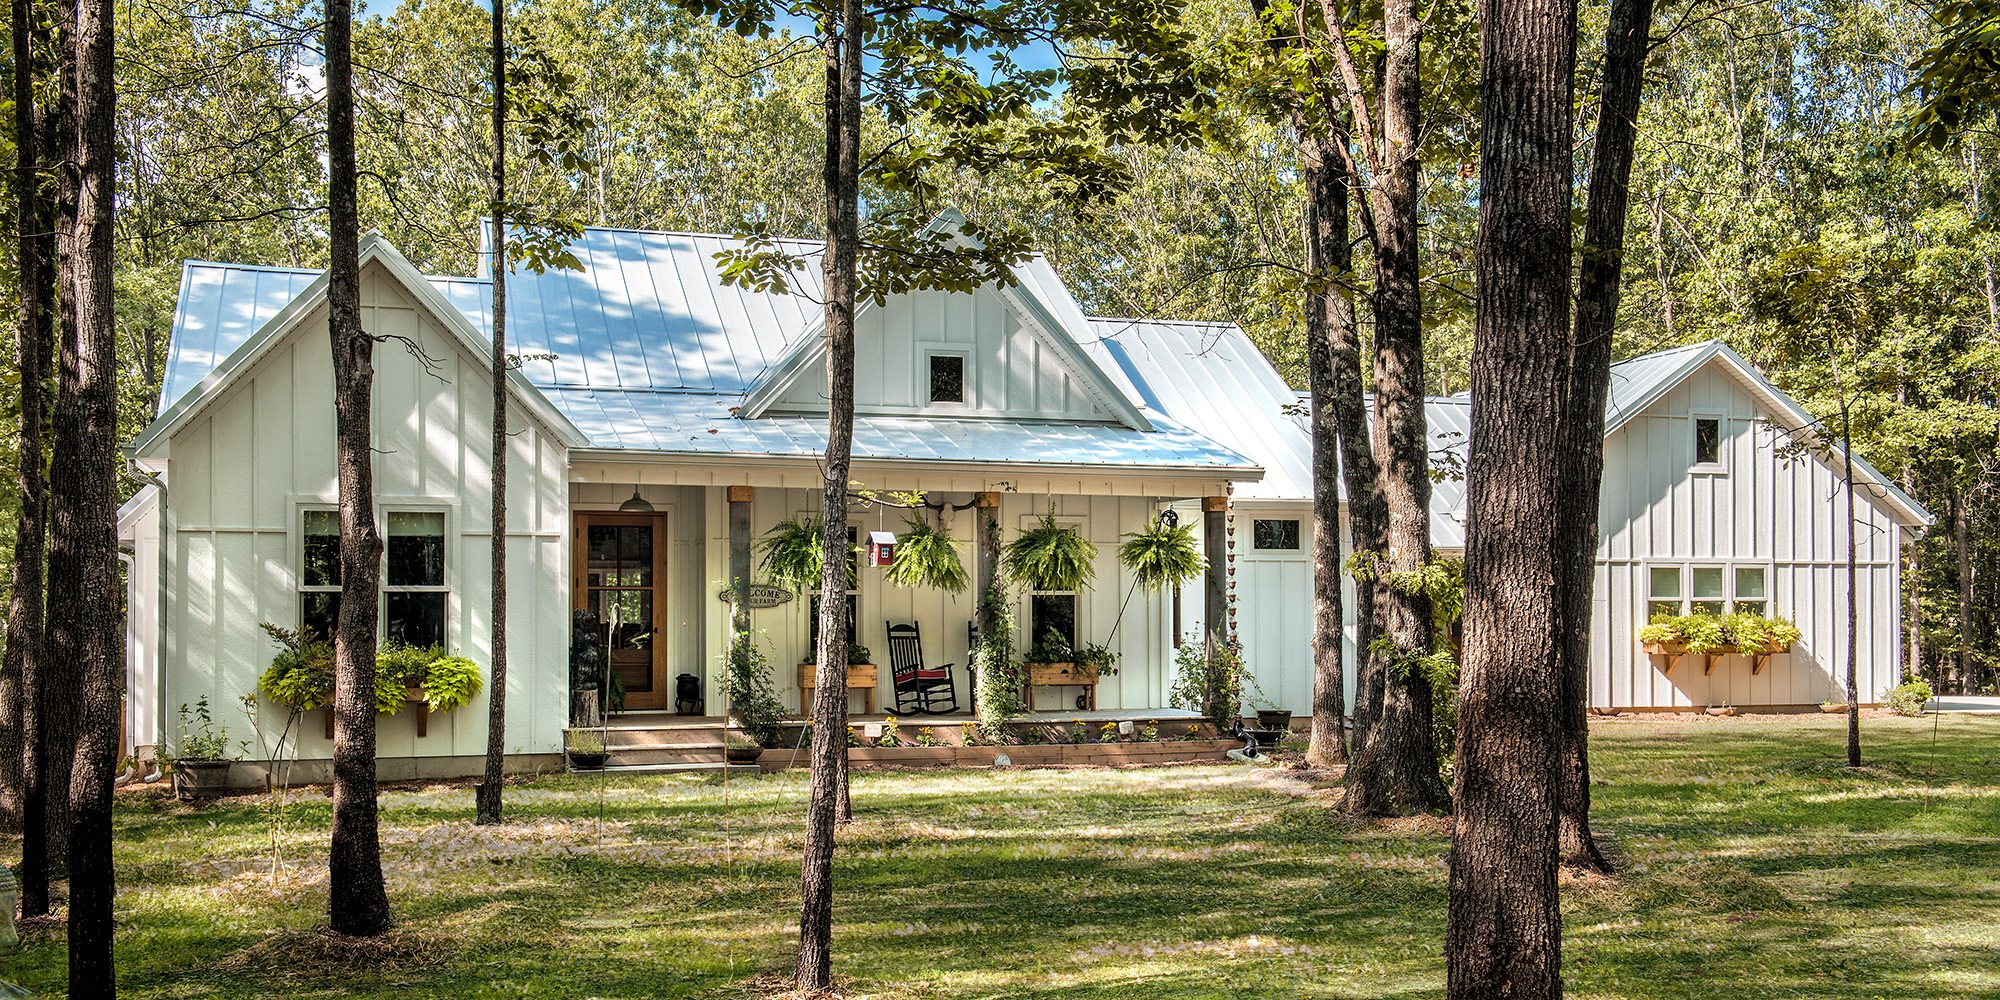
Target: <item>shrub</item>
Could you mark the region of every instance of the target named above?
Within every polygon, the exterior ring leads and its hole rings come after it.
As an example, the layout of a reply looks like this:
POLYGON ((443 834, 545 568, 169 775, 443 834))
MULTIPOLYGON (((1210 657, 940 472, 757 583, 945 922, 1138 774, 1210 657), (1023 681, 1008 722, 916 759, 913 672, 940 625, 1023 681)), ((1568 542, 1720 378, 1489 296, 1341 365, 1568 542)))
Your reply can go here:
POLYGON ((1932 690, 1927 682, 1920 678, 1913 678, 1886 692, 1883 700, 1885 708, 1898 715, 1912 717, 1920 716, 1932 695, 1932 690))
POLYGON ((177 762, 208 762, 229 759, 230 744, 227 728, 214 724, 207 699, 204 695, 191 707, 183 703, 179 709, 179 733, 172 752, 162 755, 169 764, 177 762))
POLYGON ((762 746, 777 746, 780 740, 780 723, 785 713, 771 677, 767 657, 747 633, 738 633, 727 655, 726 684, 730 713, 747 734, 762 746))
POLYGON ((1177 707, 1197 710, 1220 730, 1228 731, 1237 717, 1243 691, 1243 663, 1236 645, 1217 636, 1206 644, 1193 634, 1184 638, 1175 657, 1177 672, 1170 693, 1172 703, 1177 707))

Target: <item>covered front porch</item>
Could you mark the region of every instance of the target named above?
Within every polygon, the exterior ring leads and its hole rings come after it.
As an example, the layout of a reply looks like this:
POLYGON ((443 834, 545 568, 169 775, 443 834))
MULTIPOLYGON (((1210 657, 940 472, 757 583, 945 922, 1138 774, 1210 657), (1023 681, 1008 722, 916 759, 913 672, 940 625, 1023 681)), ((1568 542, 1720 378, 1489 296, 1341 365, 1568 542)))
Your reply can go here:
MULTIPOLYGON (((1096 470, 855 462, 849 536, 859 549, 845 601, 856 666, 850 669, 849 706, 863 725, 892 715, 907 725, 954 725, 972 717, 978 596, 994 577, 1005 542, 1051 518, 1095 546, 1087 582, 1061 591, 1017 583, 1006 588, 1014 629, 1014 660, 1026 662, 1047 648, 1095 648, 1109 659, 1094 671, 1035 671, 1038 682, 1027 692, 1035 720, 1176 718, 1170 706, 1178 639, 1198 641, 1206 622, 1227 616, 1230 522, 1227 481, 1096 470), (1169 508, 1191 531, 1208 564, 1202 575, 1166 592, 1150 592, 1117 557, 1123 537, 1154 524, 1169 508), (969 580, 962 592, 925 585, 897 586, 868 551, 869 541, 905 535, 914 519, 948 535, 969 580), (919 657, 932 677, 944 680, 921 703, 896 683, 897 669, 919 657), (904 634, 892 650, 890 628, 904 634)), ((575 562, 572 607, 597 615, 611 660, 610 710, 700 720, 725 714, 723 662, 733 630, 750 634, 787 713, 805 715, 813 682, 818 595, 772 582, 766 559, 775 529, 818 519, 821 480, 816 463, 767 459, 738 466, 704 462, 575 461, 570 480, 575 562)))

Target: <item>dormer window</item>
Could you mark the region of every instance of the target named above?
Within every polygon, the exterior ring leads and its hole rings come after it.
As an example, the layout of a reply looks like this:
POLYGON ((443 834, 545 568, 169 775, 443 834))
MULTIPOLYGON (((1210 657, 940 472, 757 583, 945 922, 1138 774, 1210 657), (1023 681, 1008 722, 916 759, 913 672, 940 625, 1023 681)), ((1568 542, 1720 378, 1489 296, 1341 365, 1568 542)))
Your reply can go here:
POLYGON ((1711 470, 1718 470, 1722 467, 1721 446, 1721 417, 1696 415, 1693 419, 1693 441, 1694 463, 1696 467, 1706 467, 1711 470))
POLYGON ((964 355, 951 353, 930 353, 928 357, 928 401, 932 404, 963 404, 967 402, 965 379, 965 369, 966 359, 964 355))

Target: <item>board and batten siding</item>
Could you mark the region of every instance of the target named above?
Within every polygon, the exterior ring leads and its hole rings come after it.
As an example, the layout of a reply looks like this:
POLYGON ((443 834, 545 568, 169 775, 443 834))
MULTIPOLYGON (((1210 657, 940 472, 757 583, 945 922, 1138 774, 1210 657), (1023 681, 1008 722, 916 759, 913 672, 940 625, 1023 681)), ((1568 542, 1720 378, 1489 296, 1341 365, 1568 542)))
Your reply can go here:
MULTIPOLYGON (((1592 640, 1590 700, 1594 707, 1688 709, 1709 706, 1806 706, 1841 697, 1846 675, 1845 499, 1838 458, 1788 446, 1795 439, 1723 365, 1715 362, 1691 375, 1610 436, 1606 448, 1592 640), (1727 656, 1705 677, 1701 656, 1684 656, 1667 675, 1641 649, 1635 633, 1646 623, 1650 568, 1667 565, 1765 566, 1772 613, 1798 622, 1805 635, 1789 654, 1773 656, 1764 670, 1753 676, 1749 657, 1727 656), (1696 415, 1722 420, 1721 470, 1695 469, 1693 420, 1696 415)), ((1866 704, 1898 681, 1899 525, 1864 485, 1856 493, 1858 696, 1866 704)))
MULTIPOLYGON (((237 737, 250 737, 236 707, 239 696, 253 692, 276 647, 258 623, 298 626, 302 511, 337 504, 333 378, 325 305, 311 311, 171 437, 162 530, 166 542, 163 712, 171 741, 176 707, 206 696, 215 715, 237 737)), ((490 670, 490 385, 486 359, 466 350, 387 269, 371 261, 362 270, 362 324, 372 334, 390 337, 375 347, 375 489, 379 517, 400 509, 446 513, 447 647, 490 670)), ((561 439, 516 402, 510 409, 509 642, 508 753, 557 753, 567 715, 568 579, 566 454, 561 439)), ((450 712, 433 715, 421 739, 411 709, 380 721, 377 753, 382 759, 477 756, 485 751, 486 696, 450 712)), ((326 759, 332 750, 316 711, 298 729, 300 759, 326 759)), ((269 735, 284 729, 283 710, 265 705, 259 721, 269 735)))
MULTIPOLYGON (((1023 321, 1002 294, 987 286, 971 294, 924 291, 895 296, 884 303, 863 308, 856 316, 855 400, 857 413, 920 413, 929 415, 1106 421, 1114 420, 1062 362, 1043 334, 1023 321), (967 400, 962 404, 932 404, 929 400, 929 357, 933 352, 963 356, 967 400)), ((774 411, 824 413, 826 377, 823 359, 810 364, 773 407, 774 411)))

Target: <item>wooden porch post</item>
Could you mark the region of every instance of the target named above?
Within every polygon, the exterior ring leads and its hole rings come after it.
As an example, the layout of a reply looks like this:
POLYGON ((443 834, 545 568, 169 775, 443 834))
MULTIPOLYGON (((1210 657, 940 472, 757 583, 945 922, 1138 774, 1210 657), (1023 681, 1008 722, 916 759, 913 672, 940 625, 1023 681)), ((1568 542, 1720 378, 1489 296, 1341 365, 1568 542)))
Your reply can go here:
MULTIPOLYGON (((976 597, 985 594, 997 574, 1000 557, 1000 540, 997 519, 1001 496, 1000 492, 979 492, 974 495, 975 512, 976 587, 976 597)), ((986 623, 981 622, 982 630, 986 623)))
POLYGON ((1202 499, 1204 547, 1207 564, 1204 576, 1204 644, 1213 637, 1229 638, 1227 589, 1228 577, 1227 524, 1228 496, 1209 496, 1202 499))
POLYGON ((748 486, 728 486, 727 490, 728 514, 730 583, 732 598, 730 643, 733 648, 736 636, 750 630, 748 591, 751 581, 751 509, 755 488, 748 486))

